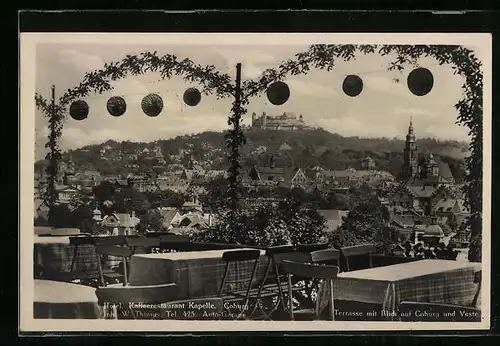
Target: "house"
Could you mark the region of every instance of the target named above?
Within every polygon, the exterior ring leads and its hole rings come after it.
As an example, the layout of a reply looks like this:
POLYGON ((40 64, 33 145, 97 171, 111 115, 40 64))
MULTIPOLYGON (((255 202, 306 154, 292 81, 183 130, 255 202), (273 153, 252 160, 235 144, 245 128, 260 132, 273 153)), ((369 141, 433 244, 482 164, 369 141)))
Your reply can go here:
POLYGON ((177 209, 178 208, 168 207, 166 208, 159 208, 159 211, 162 218, 162 227, 169 230, 172 226, 173 221, 174 223, 181 219, 181 215, 177 209))
POLYGON ((135 212, 132 212, 132 214, 122 213, 114 213, 106 216, 102 219, 101 226, 109 229, 111 234, 124 235, 133 234, 135 231, 135 227, 140 223, 140 219, 135 216, 135 212))
POLYGON ((348 216, 349 211, 345 210, 325 209, 321 209, 317 211, 321 215, 322 215, 325 220, 325 231, 330 232, 337 230, 337 228, 343 224, 344 218, 348 216))
POLYGON ((437 187, 430 185, 425 185, 417 186, 413 185, 401 184, 392 195, 390 199, 392 207, 401 207, 405 209, 412 209, 424 215, 430 215, 432 211, 432 207, 441 199, 447 198, 450 194, 443 185, 437 187))
POLYGON ((248 174, 251 181, 257 183, 267 184, 274 185, 284 181, 284 168, 277 168, 273 166, 271 167, 263 167, 253 166, 248 174))
POLYGON ((403 257, 405 256, 405 248, 400 244, 396 244, 392 249, 392 253, 394 256, 403 257))
POLYGON ((212 223, 212 221, 209 214, 205 214, 197 212, 188 212, 177 217, 172 220, 171 227, 174 228, 207 229, 212 223))

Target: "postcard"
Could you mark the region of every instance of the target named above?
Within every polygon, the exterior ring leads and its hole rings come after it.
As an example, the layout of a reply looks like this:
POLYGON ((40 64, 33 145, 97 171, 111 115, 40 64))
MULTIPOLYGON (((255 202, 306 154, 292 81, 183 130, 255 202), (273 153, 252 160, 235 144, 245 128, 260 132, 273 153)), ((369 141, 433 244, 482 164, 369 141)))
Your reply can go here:
POLYGON ((21 212, 20 243, 20 332, 137 331, 149 332, 206 331, 338 331, 477 330, 490 328, 491 123, 492 43, 490 34, 381 34, 375 33, 357 34, 93 33, 20 33, 21 212))

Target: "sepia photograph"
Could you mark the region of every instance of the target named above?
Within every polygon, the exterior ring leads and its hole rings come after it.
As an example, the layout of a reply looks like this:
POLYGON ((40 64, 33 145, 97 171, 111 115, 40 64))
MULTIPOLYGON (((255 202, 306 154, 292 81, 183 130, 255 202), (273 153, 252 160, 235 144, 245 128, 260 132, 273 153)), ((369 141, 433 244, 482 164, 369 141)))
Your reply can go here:
POLYGON ((117 34, 36 33, 20 35, 20 100, 21 154, 20 307, 21 331, 311 330, 351 330, 488 329, 490 324, 491 36, 486 34, 117 34))

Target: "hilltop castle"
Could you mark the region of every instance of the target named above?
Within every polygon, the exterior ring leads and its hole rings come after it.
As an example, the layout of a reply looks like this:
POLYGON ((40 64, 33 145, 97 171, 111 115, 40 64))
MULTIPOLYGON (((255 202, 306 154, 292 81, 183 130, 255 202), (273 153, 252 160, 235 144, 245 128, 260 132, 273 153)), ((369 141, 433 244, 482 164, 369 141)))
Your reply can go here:
POLYGON ((298 117, 293 113, 285 112, 281 115, 275 116, 268 116, 264 111, 259 118, 254 111, 252 114, 252 128, 258 128, 268 130, 278 130, 291 131, 307 129, 309 127, 305 125, 302 114, 298 117))

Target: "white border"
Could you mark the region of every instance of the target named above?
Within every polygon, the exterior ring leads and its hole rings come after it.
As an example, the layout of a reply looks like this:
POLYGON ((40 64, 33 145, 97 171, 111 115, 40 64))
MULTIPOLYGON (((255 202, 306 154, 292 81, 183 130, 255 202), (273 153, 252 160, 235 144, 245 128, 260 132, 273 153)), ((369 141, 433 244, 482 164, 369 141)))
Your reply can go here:
POLYGON ((453 33, 398 34, 392 33, 336 33, 320 34, 298 33, 239 34, 215 33, 206 34, 194 33, 157 34, 143 33, 20 33, 20 129, 21 137, 19 150, 21 154, 20 171, 21 218, 20 223, 20 332, 45 331, 59 332, 92 331, 180 332, 203 331, 207 332, 248 331, 361 331, 456 330, 490 329, 490 306, 491 274, 490 270, 491 212, 491 157, 492 153, 491 138, 492 112, 492 34, 476 33, 459 34, 453 33), (144 321, 82 320, 33 320, 33 219, 35 115, 36 45, 41 43, 102 44, 109 45, 111 41, 115 45, 133 44, 190 45, 290 45, 333 44, 432 44, 461 45, 474 47, 476 56, 482 61, 484 91, 483 118, 483 244, 482 248, 483 258, 482 312, 484 317, 482 322, 475 323, 379 322, 339 322, 317 321, 313 322, 215 321, 144 321))

